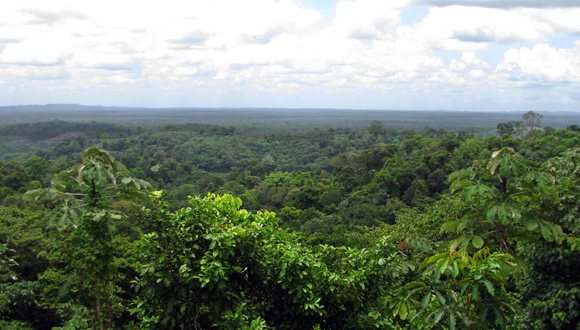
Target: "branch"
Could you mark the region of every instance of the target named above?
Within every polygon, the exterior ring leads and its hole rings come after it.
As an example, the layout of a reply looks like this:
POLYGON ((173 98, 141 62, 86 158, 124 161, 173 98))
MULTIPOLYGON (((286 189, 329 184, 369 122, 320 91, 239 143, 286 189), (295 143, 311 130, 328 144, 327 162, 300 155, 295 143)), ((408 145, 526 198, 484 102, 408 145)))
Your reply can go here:
POLYGON ((124 195, 123 193, 118 193, 120 194, 112 195, 111 195, 103 197, 101 198, 114 198, 124 195))
POLYGON ((524 191, 517 193, 515 193, 508 196, 512 197, 510 196, 515 196, 526 193, 531 192, 533 192, 533 190, 527 190, 529 191, 524 191))
POLYGON ((59 194, 70 196, 86 196, 86 194, 78 193, 66 193, 57 191, 58 195, 59 194))

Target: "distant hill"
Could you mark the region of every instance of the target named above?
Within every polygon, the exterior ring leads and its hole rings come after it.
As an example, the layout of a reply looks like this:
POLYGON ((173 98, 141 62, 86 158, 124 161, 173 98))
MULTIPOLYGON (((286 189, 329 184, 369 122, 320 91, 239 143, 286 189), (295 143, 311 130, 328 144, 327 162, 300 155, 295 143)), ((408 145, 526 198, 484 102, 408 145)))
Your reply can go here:
POLYGON ((10 140, 31 140, 35 141, 44 140, 54 141, 78 137, 93 137, 105 133, 115 136, 121 133, 127 132, 127 128, 110 123, 74 123, 58 120, 33 123, 26 123, 10 125, 0 127, 0 137, 10 137, 10 140))

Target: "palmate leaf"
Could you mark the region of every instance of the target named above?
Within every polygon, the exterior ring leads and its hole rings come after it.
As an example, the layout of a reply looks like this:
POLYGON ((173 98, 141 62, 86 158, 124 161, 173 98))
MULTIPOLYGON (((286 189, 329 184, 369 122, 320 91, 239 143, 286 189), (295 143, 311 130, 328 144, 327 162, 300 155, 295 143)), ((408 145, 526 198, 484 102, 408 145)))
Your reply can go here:
POLYGON ((75 180, 77 175, 77 170, 73 169, 63 171, 58 174, 54 175, 52 180, 51 181, 51 187, 59 191, 63 191, 70 182, 75 180))
POLYGON ((464 179, 470 176, 471 175, 471 171, 467 170, 460 170, 450 174, 448 177, 448 182, 453 182, 455 181, 464 179))
POLYGON ((462 189, 466 187, 473 186, 474 184, 472 181, 465 179, 463 180, 454 181, 450 186, 451 191, 454 192, 458 190, 462 189))
POLYGON ((32 190, 28 191, 23 194, 23 200, 30 201, 36 201, 44 197, 52 198, 56 196, 57 194, 57 190, 53 188, 48 188, 44 189, 40 189, 32 190))
POLYGON ((499 166, 502 164, 503 160, 502 158, 492 158, 488 163, 486 167, 493 175, 497 175, 499 172, 499 166))
MULTIPOLYGON (((459 247, 467 246, 468 245, 470 240, 471 240, 471 236, 469 235, 465 235, 465 234, 451 241, 450 244, 449 250, 451 251, 455 251, 459 247)), ((460 250, 463 250, 461 247, 460 250)))

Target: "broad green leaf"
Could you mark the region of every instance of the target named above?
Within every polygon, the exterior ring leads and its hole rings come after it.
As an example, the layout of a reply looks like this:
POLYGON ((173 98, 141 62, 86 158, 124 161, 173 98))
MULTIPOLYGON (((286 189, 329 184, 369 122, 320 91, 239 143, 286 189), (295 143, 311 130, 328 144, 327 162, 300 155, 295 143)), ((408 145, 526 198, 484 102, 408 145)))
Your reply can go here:
POLYGON ((444 314, 445 310, 443 309, 439 309, 436 313, 434 319, 434 324, 436 324, 440 321, 444 314))
POLYGON ((495 314, 496 319, 495 317, 496 324, 497 324, 502 327, 504 327, 506 322, 502 312, 501 311, 497 306, 493 306, 493 307, 495 314))
POLYGON ((74 224, 79 224, 80 222, 80 218, 77 213, 76 210, 72 209, 70 211, 70 215, 72 219, 74 224))
POLYGON ((429 290, 424 296, 422 300, 422 304, 421 305, 423 309, 427 309, 431 301, 431 298, 432 294, 429 290))
POLYGON ((34 190, 30 190, 23 194, 23 199, 26 200, 36 200, 43 191, 43 189, 38 189, 34 190))
POLYGON ((503 159, 501 158, 496 158, 497 156, 497 152, 492 155, 492 157, 493 159, 489 161, 488 165, 487 163, 487 168, 493 175, 497 175, 499 173, 498 171, 499 167, 503 161, 503 159))
POLYGON ((467 170, 460 170, 450 174, 448 177, 448 182, 453 182, 457 180, 463 179, 467 177, 471 174, 471 172, 467 170))
POLYGON ((468 238, 464 240, 459 247, 460 250, 462 251, 466 251, 466 250, 468 246, 470 241, 471 241, 472 237, 466 237, 468 238))
POLYGON ((427 287, 426 284, 425 284, 421 282, 413 281, 411 282, 406 284, 407 288, 410 289, 421 287, 427 287))
POLYGON ((452 230, 456 228, 460 223, 460 221, 446 221, 441 227, 441 232, 451 231, 452 230))
POLYGON ((449 316, 449 329, 451 330, 455 330, 456 328, 456 321, 454 316, 453 313, 450 313, 449 316))
POLYGON ((471 295, 472 293, 472 299, 477 300, 481 299, 480 298, 479 286, 476 283, 474 286, 473 284, 471 295))
POLYGON ((93 217, 93 221, 98 221, 102 220, 102 219, 105 215, 106 214, 106 210, 102 210, 100 211, 93 217))
POLYGON ((441 273, 445 273, 444 272, 447 268, 448 264, 450 260, 450 257, 446 257, 448 258, 445 258, 441 264, 440 269, 441 273))
POLYGON ((454 251, 467 240, 470 238, 470 237, 466 235, 463 235, 451 241, 450 244, 449 250, 454 251))
POLYGON ((404 301, 401 305, 399 312, 399 315, 402 320, 406 320, 406 319, 408 315, 408 311, 407 306, 405 302, 404 301))
POLYGON ((538 227, 538 223, 533 219, 528 221, 527 221, 525 226, 526 226, 527 229, 531 231, 537 228, 538 227))
POLYGON ((495 296, 495 291, 492 283, 488 280, 482 280, 481 282, 483 283, 489 293, 493 296, 495 296))
POLYGON ((499 205, 497 214, 502 224, 507 225, 510 223, 509 219, 507 215, 505 204, 500 204, 502 205, 499 205))
POLYGON ((542 235, 546 241, 552 241, 552 233, 548 227, 544 223, 540 223, 540 227, 542 235))
POLYGON ((63 212, 58 218, 56 225, 58 230, 60 231, 65 230, 68 224, 68 216, 67 212, 63 212))
POLYGON ((472 243, 474 247, 479 249, 480 248, 483 246, 484 242, 484 240, 478 235, 474 235, 472 239, 472 243))
POLYGON ((466 187, 473 186, 474 184, 472 181, 468 180, 462 180, 458 181, 454 181, 451 185, 450 187, 452 191, 453 192, 462 189, 466 187))
POLYGON ((494 223, 495 221, 495 216, 497 212, 498 207, 497 206, 493 206, 489 208, 487 214, 487 221, 491 223, 494 223))
POLYGON ((446 301, 446 300, 442 294, 438 291, 435 291, 435 295, 436 295, 441 305, 445 305, 446 301))

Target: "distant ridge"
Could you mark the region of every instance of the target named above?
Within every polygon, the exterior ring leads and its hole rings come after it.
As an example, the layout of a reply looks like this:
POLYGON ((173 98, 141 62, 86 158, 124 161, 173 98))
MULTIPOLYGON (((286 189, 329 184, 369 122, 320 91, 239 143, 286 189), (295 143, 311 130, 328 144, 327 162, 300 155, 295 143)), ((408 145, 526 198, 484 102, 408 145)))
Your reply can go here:
MULTIPOLYGON (((102 110, 106 111, 115 110, 139 110, 144 111, 171 110, 175 111, 192 110, 200 110, 209 111, 213 110, 222 111, 311 111, 335 111, 339 112, 348 111, 368 111, 372 112, 376 111, 387 112, 440 112, 449 113, 447 112, 459 113, 463 112, 468 113, 523 113, 528 112, 523 110, 507 111, 477 111, 450 109, 411 110, 393 109, 348 109, 326 108, 281 108, 259 107, 142 107, 120 106, 87 105, 73 104, 52 104, 38 105, 33 104, 29 105, 20 105, 0 106, 0 112, 27 111, 33 112, 38 111, 89 111, 102 110)), ((578 113, 571 111, 536 110, 532 110, 540 113, 561 114, 578 113)))
POLYGON ((119 110, 140 109, 132 107, 112 106, 90 106, 75 104, 48 104, 44 105, 24 105, 4 106, 0 106, 0 111, 4 112, 19 111, 83 111, 106 110, 119 110))

